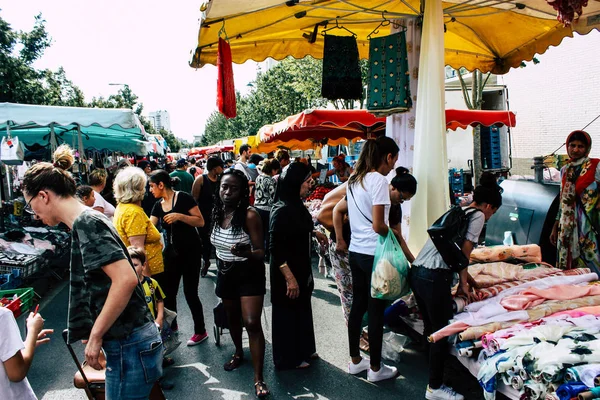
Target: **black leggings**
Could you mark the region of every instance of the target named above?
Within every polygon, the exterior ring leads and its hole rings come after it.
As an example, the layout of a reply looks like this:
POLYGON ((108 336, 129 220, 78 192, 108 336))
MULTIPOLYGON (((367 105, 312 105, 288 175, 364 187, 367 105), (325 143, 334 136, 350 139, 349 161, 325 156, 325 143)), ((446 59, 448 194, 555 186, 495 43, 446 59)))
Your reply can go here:
MULTIPOLYGON (((409 272, 409 282, 419 309, 423 317, 424 327, 424 336, 426 337, 446 326, 453 316, 451 288, 454 274, 449 270, 437 269, 430 269, 413 265, 409 272)), ((439 388, 443 382, 444 365, 448 354, 448 337, 429 344, 429 386, 433 389, 439 388)))
POLYGON ((364 314, 368 311, 368 330, 371 366, 378 368, 381 363, 382 340, 384 323, 384 313, 387 303, 385 300, 371 298, 371 278, 374 256, 351 252, 349 252, 349 260, 353 285, 353 302, 348 321, 348 333, 350 353, 351 358, 360 356, 360 350, 359 346, 361 333, 361 325, 364 314))
MULTIPOLYGON (((163 273, 156 276, 157 280, 165 293, 164 306, 170 310, 177 312, 177 294, 182 277, 185 298, 191 312, 194 323, 194 334, 202 334, 206 332, 202 304, 199 297, 198 291, 201 265, 194 252, 189 251, 179 252, 174 258, 164 257, 164 261, 165 269, 163 273)), ((171 324, 175 328, 177 325, 176 320, 171 324)))

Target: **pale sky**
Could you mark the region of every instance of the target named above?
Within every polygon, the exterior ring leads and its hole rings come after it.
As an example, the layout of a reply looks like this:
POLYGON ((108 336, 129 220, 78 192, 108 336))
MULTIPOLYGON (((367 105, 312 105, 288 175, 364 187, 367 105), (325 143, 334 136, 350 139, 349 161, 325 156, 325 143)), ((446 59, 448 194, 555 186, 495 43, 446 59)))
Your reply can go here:
MULTIPOLYGON (((0 15, 15 29, 30 31, 34 22, 34 16, 41 12, 46 20, 46 28, 53 40, 52 45, 34 66, 55 70, 60 66, 64 67, 68 78, 83 90, 87 101, 96 96, 107 96, 117 93, 119 87, 108 85, 114 83, 128 84, 144 105, 144 114, 157 110, 167 110, 170 114, 172 131, 176 136, 192 141, 193 135, 202 133, 206 119, 216 108, 216 66, 207 66, 197 70, 188 67, 191 49, 195 49, 197 41, 200 0, 157 1, 153 0, 104 0, 96 2, 76 0, 12 0, 0 2, 0 15)), ((234 64, 235 87, 243 93, 248 91, 247 84, 255 78, 257 63, 250 61, 243 65, 234 64)))

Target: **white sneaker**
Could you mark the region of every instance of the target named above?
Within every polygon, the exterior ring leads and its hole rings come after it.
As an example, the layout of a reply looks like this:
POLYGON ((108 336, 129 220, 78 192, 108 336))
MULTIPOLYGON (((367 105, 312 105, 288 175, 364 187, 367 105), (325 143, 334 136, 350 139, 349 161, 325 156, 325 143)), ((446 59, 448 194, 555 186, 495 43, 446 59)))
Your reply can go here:
POLYGON ((375 382, 397 377, 397 368, 392 366, 384 365, 386 364, 381 363, 380 369, 376 372, 369 368, 367 375, 367 380, 370 382, 375 382))
POLYGON ((428 384, 425 396, 427 400, 464 400, 464 396, 456 392, 450 387, 443 385, 437 389, 431 389, 428 384))
POLYGON ((370 368, 370 360, 366 358, 363 357, 359 363, 355 365, 351 360, 348 364, 348 372, 353 375, 355 375, 367 370, 370 368))

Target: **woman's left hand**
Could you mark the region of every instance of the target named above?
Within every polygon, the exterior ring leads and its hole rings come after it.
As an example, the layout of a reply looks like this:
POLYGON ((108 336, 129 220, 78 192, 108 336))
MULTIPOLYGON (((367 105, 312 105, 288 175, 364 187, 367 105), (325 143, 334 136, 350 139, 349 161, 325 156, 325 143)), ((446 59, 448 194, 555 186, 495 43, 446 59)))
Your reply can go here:
POLYGON ((181 221, 183 216, 183 214, 179 213, 170 213, 166 215, 165 215, 163 219, 165 223, 170 224, 175 223, 173 222, 181 221))

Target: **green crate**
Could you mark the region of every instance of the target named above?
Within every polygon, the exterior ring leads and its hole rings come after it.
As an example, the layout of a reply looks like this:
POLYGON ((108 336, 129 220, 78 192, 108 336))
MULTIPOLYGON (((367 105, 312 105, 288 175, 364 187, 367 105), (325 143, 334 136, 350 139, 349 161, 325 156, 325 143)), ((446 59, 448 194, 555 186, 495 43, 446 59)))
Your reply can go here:
POLYGON ((12 310, 15 316, 16 317, 30 310, 33 304, 34 292, 33 288, 19 288, 21 289, 0 290, 0 298, 7 297, 5 298, 12 299, 16 294, 21 302, 20 309, 16 308, 13 304, 16 304, 17 301, 15 300, 10 304, 7 307, 12 310))

